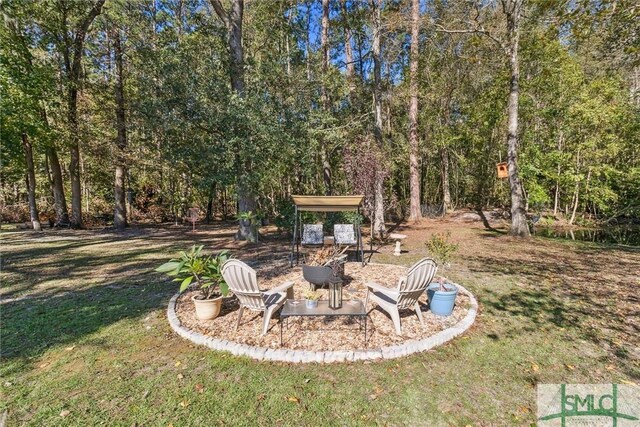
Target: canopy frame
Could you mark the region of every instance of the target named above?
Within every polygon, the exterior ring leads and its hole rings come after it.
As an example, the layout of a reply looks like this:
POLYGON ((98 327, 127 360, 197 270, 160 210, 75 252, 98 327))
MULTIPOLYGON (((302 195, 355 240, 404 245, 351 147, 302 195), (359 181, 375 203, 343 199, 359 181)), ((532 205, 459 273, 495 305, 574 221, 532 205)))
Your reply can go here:
POLYGON ((299 250, 301 242, 302 230, 301 212, 333 212, 356 211, 358 214, 354 227, 356 236, 356 253, 360 256, 360 260, 363 266, 365 265, 362 237, 360 218, 360 209, 364 196, 360 195, 350 196, 312 196, 292 195, 292 199, 294 204, 294 221, 293 236, 290 257, 290 266, 293 267, 295 253, 296 264, 299 264, 299 250))

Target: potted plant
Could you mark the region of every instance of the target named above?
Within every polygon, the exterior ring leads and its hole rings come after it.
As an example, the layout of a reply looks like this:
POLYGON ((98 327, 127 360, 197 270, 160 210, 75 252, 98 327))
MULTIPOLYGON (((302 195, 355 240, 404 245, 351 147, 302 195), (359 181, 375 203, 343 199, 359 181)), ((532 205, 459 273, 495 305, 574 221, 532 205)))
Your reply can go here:
POLYGON ((427 294, 429 301, 429 308, 433 314, 441 316, 451 316, 455 304, 455 300, 458 292, 458 287, 454 284, 448 281, 444 277, 440 277, 437 282, 434 282, 429 285, 427 289, 427 294))
POLYGON ((310 290, 305 291, 306 307, 309 308, 317 308, 320 295, 318 292, 310 290))
POLYGON ((335 281, 342 281, 344 277, 344 267, 347 256, 344 254, 349 247, 348 246, 341 250, 333 247, 325 247, 321 248, 310 256, 306 264, 303 265, 303 278, 310 283, 312 290, 323 286, 335 281))
POLYGON ((178 259, 172 259, 155 270, 176 278, 172 281, 181 281, 180 292, 184 291, 191 286, 199 290, 198 294, 192 297, 195 307, 196 317, 201 320, 211 320, 217 317, 221 309, 222 297, 228 295, 229 289, 221 274, 221 267, 228 258, 228 251, 223 251, 215 255, 205 256, 201 254, 203 247, 194 245, 189 252, 181 251, 178 259))
MULTIPOLYGON (((443 276, 438 278, 436 282, 432 282, 427 289, 427 294, 429 301, 429 306, 432 313, 441 316, 448 316, 452 314, 456 298, 458 291, 458 287, 443 276)), ((450 261, 453 255, 458 250, 458 245, 450 242, 450 231, 446 235, 438 233, 433 235, 425 244, 430 254, 438 263, 443 271, 450 266, 450 261)))

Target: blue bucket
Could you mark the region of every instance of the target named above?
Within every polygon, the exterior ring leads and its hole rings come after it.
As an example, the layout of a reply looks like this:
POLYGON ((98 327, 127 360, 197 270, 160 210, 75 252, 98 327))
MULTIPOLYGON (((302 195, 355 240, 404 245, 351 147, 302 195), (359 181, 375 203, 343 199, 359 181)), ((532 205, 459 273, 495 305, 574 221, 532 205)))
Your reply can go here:
POLYGON ((431 283, 427 289, 427 293, 429 301, 429 306, 432 313, 441 316, 451 316, 455 304, 455 300, 458 292, 458 287, 453 284, 445 284, 445 287, 452 290, 444 291, 440 290, 440 283, 431 283))

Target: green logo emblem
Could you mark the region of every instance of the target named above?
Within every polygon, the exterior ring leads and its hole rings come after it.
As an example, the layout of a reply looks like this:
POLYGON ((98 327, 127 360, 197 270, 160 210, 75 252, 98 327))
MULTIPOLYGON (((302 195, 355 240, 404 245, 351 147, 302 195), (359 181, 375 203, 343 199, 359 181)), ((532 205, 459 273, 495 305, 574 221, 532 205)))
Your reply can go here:
POLYGON ((604 384, 579 385, 573 384, 540 384, 538 388, 538 420, 541 426, 552 425, 559 425, 563 427, 570 425, 593 426, 611 425, 615 427, 626 425, 639 425, 638 418, 640 391, 635 387, 604 384))

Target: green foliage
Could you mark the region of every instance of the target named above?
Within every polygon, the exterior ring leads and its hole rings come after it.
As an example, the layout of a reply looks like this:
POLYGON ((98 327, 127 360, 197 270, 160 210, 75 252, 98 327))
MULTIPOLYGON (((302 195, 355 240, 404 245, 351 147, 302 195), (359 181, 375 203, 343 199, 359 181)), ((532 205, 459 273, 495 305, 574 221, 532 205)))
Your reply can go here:
POLYGON ((356 211, 345 211, 341 212, 335 212, 327 213, 326 218, 324 222, 324 228, 330 232, 333 232, 333 226, 336 224, 360 224, 364 221, 364 217, 356 211))
MULTIPOLYGON (((295 221, 295 207, 291 199, 281 199, 276 204, 276 211, 277 213, 274 219, 274 223, 280 230, 285 231, 290 234, 293 234, 293 230, 295 221)), ((311 224, 317 223, 320 219, 320 216, 314 212, 302 211, 304 212, 300 212, 300 224, 311 224)))
POLYGON ((181 282, 180 288, 180 292, 184 292, 193 283, 197 289, 201 291, 202 299, 210 299, 218 287, 223 296, 228 296, 229 288, 221 273, 222 266, 229 258, 228 251, 224 250, 214 255, 205 256, 201 254, 203 246, 193 246, 188 252, 180 251, 180 257, 169 261, 156 268, 155 271, 165 273, 171 277, 175 277, 173 281, 181 282))
MULTIPOLYGON (((405 217, 409 200, 408 136, 407 131, 409 90, 406 35, 407 10, 395 2, 383 3, 383 146, 365 145, 373 130, 370 19, 369 2, 345 2, 346 13, 332 1, 329 69, 322 66, 322 52, 307 31, 316 31, 319 5, 273 1, 256 2, 246 8, 243 34, 246 92, 241 98, 230 89, 226 28, 205 0, 167 1, 149 2, 109 1, 88 31, 84 50, 79 103, 83 190, 91 212, 112 212, 115 127, 113 31, 119 31, 124 51, 127 136, 127 184, 133 192, 133 219, 173 220, 182 218, 189 207, 212 208, 214 215, 235 216, 238 188, 249 188, 258 208, 283 230, 293 231, 293 211, 290 194, 368 194, 364 214, 370 215, 371 178, 363 185, 352 173, 359 165, 362 173, 380 166, 386 176, 383 192, 388 214, 405 217), (344 29, 351 28, 355 73, 349 81, 343 71, 344 29), (325 182, 325 166, 331 171, 330 189, 325 182)), ((557 203, 559 212, 571 212, 577 198, 577 214, 605 218, 640 213, 640 192, 637 183, 640 112, 634 80, 637 48, 633 8, 576 4, 571 14, 549 3, 529 3, 521 37, 520 149, 518 163, 529 206, 548 211, 557 203), (566 32, 544 23, 559 22, 566 32)), ((436 207, 443 203, 443 165, 448 165, 450 193, 453 206, 509 206, 509 184, 495 177, 495 163, 506 159, 505 139, 508 66, 497 44, 481 35, 434 32, 424 27, 418 81, 421 203, 436 207)), ((62 49, 70 27, 84 16, 92 2, 24 2, 9 0, 2 3, 4 25, 0 26, 0 121, 2 200, 6 205, 20 201, 24 178, 24 161, 20 143, 21 132, 27 132, 34 147, 39 201, 50 203, 46 149, 56 146, 64 170, 70 162, 66 91, 68 84, 62 49)), ((423 18, 450 28, 461 28, 474 11, 467 3, 449 4, 435 2, 423 18)), ((497 37, 503 37, 501 8, 487 7, 479 18, 497 37)), ((346 214, 326 215, 327 230, 335 223, 355 221, 346 214)), ((303 213, 303 222, 316 222, 321 216, 303 213)))
POLYGON ((442 233, 434 233, 425 243, 428 253, 443 267, 448 266, 453 256, 458 249, 458 244, 450 242, 451 234, 452 233, 448 232, 446 234, 442 233))

